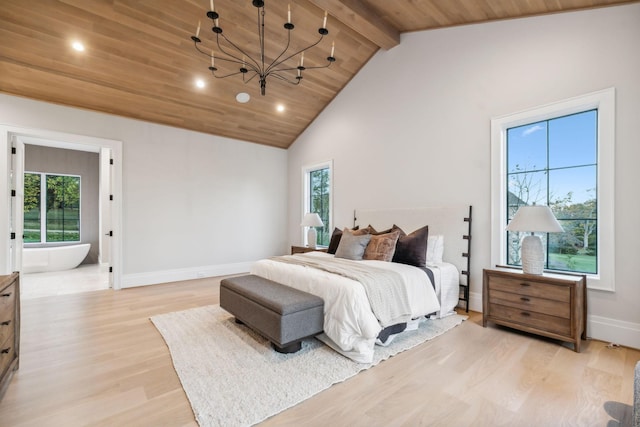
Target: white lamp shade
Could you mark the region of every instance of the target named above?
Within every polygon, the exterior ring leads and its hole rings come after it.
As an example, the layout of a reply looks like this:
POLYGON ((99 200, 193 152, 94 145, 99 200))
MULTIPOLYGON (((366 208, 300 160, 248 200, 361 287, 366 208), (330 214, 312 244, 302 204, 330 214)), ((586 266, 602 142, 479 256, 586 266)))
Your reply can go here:
POLYGON ((548 206, 538 205, 533 205, 531 206, 521 206, 509 224, 506 228, 507 231, 522 232, 563 232, 564 230, 555 217, 548 206))
POLYGON ((302 221, 301 226, 316 227, 320 227, 324 226, 324 225, 320 217, 317 213, 306 213, 302 221))

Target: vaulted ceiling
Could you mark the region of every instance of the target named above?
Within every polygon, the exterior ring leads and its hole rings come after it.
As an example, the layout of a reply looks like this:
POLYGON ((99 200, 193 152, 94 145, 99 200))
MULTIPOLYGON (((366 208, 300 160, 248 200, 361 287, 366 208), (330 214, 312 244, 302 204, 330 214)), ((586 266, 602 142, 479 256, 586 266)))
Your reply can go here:
MULTIPOLYGON (((305 53, 304 64, 307 68, 324 65, 334 42, 336 60, 329 68, 304 71, 301 84, 295 86, 273 77, 268 80, 265 96, 261 96, 257 78, 245 84, 239 75, 218 80, 209 73, 210 58, 197 53, 191 40, 200 20, 202 28, 200 34, 204 50, 215 49, 211 22, 205 15, 210 6, 209 0, 4 0, 0 4, 0 92, 138 119, 283 148, 289 147, 314 119, 380 48, 391 49, 400 43, 400 33, 633 2, 628 0, 282 0, 266 0, 265 57, 272 60, 286 44, 286 32, 283 28, 290 4, 293 24, 291 51, 316 42, 325 11, 329 33, 319 45, 305 53), (75 39, 85 44, 85 52, 77 52, 70 47, 75 39), (239 92, 249 93, 250 101, 243 104, 235 100, 239 92), (205 82, 203 89, 195 86, 197 77, 205 82), (281 113, 275 109, 280 103, 285 109, 281 113)), ((215 0, 215 10, 220 14, 219 23, 225 35, 253 56, 257 50, 257 9, 247 0, 215 0)), ((236 72, 219 61, 215 65, 225 72, 236 72)))

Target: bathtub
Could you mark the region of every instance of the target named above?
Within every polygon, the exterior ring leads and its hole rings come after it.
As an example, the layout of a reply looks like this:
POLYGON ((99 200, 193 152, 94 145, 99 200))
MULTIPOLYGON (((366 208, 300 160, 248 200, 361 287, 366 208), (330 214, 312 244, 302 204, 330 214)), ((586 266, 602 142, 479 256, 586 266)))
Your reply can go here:
POLYGON ((48 272, 66 270, 76 268, 85 258, 89 251, 91 244, 88 243, 84 244, 79 244, 59 246, 41 247, 24 247, 22 257, 22 273, 27 273, 48 272))

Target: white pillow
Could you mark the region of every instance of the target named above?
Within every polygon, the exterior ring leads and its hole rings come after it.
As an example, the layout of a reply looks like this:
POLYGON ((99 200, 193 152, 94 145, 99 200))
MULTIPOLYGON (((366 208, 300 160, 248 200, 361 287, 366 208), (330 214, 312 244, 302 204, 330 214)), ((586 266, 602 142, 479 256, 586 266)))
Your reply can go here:
POLYGON ((443 262, 444 242, 444 235, 434 235, 432 236, 428 236, 426 258, 426 263, 439 263, 443 262))

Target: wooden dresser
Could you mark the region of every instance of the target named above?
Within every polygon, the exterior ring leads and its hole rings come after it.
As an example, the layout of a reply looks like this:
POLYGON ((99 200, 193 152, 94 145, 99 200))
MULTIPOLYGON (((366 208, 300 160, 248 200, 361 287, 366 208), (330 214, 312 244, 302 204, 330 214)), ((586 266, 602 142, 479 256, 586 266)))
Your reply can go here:
POLYGON ((587 309, 586 290, 586 275, 554 274, 530 275, 518 270, 502 268, 483 270, 483 327, 490 321, 494 323, 572 343, 576 352, 580 352, 581 338, 586 340, 586 313, 587 309))
POLYGON ((19 356, 20 311, 19 284, 19 273, 14 273, 10 275, 0 276, 0 399, 2 398, 10 382, 15 370, 18 370, 19 356))

